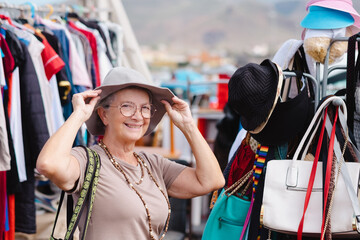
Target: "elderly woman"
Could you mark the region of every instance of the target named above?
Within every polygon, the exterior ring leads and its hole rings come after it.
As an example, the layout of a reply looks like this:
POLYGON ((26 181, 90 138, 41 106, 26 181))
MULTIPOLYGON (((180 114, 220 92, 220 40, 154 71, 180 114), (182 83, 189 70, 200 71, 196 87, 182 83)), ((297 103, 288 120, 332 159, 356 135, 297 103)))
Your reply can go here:
MULTIPOLYGON (((94 90, 81 93, 74 95, 72 100, 74 111, 64 124, 46 143, 37 160, 37 170, 47 177, 60 188, 72 194, 75 200, 79 198, 79 192, 83 184, 87 159, 86 153, 83 148, 72 146, 78 130, 85 121, 90 133, 94 135, 103 135, 103 140, 90 148, 97 152, 101 160, 101 168, 91 218, 86 235, 86 239, 163 239, 169 219, 170 207, 168 196, 179 198, 190 198, 206 194, 224 185, 224 179, 216 158, 193 121, 188 104, 175 96, 168 89, 157 87, 148 81, 139 73, 131 69, 120 67, 111 70, 105 78, 102 85, 94 90), (136 141, 152 131, 160 121, 166 111, 172 121, 182 132, 188 140, 196 160, 196 168, 185 167, 158 155, 134 151, 136 141)), ((86 216, 82 216, 80 222, 80 232, 84 235, 82 227, 86 216)))

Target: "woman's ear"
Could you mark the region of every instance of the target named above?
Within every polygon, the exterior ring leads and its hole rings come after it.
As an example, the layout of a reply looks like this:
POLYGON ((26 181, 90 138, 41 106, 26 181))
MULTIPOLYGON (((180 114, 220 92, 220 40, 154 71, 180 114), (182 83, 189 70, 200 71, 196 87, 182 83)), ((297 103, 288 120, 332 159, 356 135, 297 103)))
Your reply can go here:
POLYGON ((106 127, 108 123, 107 115, 107 111, 102 107, 99 107, 97 110, 97 112, 101 120, 106 127))

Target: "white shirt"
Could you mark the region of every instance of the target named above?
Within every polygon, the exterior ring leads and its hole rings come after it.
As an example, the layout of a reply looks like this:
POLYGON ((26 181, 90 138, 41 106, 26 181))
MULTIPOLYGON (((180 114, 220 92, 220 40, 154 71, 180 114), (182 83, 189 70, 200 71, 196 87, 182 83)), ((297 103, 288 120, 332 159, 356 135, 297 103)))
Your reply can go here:
POLYGON ((15 155, 19 179, 20 182, 23 182, 27 180, 24 147, 23 138, 21 110, 21 104, 20 85, 19 70, 17 66, 13 72, 12 81, 11 95, 12 93, 11 102, 10 119, 9 119, 15 155))
POLYGON ((3 63, 4 62, 0 61, 0 171, 6 171, 10 170, 10 161, 11 159, 9 151, 8 138, 8 134, 6 126, 6 122, 4 110, 3 105, 3 99, 2 94, 1 87, 6 85, 4 71, 3 67, 3 63))
POLYGON ((238 133, 233 143, 229 152, 228 158, 228 162, 230 162, 230 161, 243 140, 246 136, 247 132, 243 127, 238 133))

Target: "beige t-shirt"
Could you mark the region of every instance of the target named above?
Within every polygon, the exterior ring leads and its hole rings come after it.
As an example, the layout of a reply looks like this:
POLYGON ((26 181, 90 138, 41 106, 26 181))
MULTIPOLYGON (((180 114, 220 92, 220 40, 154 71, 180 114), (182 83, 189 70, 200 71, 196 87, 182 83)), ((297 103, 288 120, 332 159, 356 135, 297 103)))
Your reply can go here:
MULTIPOLYGON (((99 154, 101 161, 101 166, 97 188, 91 217, 86 235, 86 240, 118 240, 137 240, 150 239, 149 234, 149 227, 147 215, 143 204, 137 194, 128 185, 122 173, 114 167, 102 148, 98 145, 90 147, 99 154)), ((148 206, 151 218, 151 222, 155 238, 158 239, 164 227, 168 214, 168 206, 164 197, 147 172, 144 167, 144 181, 139 185, 134 184, 148 206)), ((185 167, 169 160, 158 155, 139 152, 140 157, 144 159, 157 182, 164 189, 168 189, 176 178, 185 167)), ((81 173, 79 181, 73 194, 75 204, 79 197, 79 192, 83 184, 87 159, 84 149, 79 147, 74 147, 71 153, 79 161, 81 173)), ((141 170, 140 166, 134 166, 123 161, 115 157, 115 160, 121 165, 131 182, 138 182, 141 176, 141 170)), ((81 234, 83 229, 86 214, 83 214, 79 223, 79 227, 81 234)))

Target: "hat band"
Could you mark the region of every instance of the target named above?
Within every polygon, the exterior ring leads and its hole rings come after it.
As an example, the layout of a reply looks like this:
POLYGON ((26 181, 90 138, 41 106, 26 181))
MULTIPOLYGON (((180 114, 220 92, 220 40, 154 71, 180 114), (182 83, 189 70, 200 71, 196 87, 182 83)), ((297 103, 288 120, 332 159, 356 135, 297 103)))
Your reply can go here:
POLYGON ((274 109, 278 102, 278 100, 280 97, 280 93, 282 86, 283 80, 283 76, 282 69, 276 64, 277 67, 279 72, 279 77, 278 81, 277 90, 273 105, 266 120, 263 123, 253 130, 249 131, 249 132, 253 134, 257 134, 261 132, 264 128, 268 122, 274 109))

